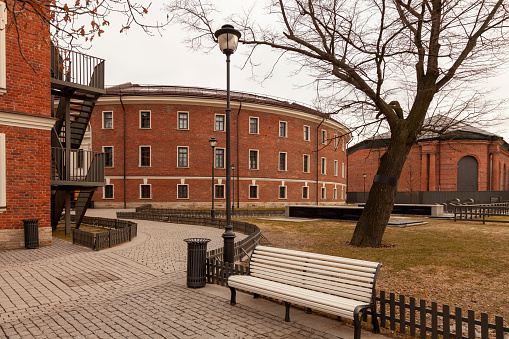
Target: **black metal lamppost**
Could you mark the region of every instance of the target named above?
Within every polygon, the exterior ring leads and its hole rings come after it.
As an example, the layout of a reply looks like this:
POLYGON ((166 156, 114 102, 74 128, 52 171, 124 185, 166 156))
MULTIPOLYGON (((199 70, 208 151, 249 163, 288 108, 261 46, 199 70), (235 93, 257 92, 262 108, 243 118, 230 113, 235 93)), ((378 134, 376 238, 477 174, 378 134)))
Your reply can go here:
POLYGON ((231 222, 231 152, 230 148, 231 136, 231 120, 230 97, 230 56, 234 53, 237 48, 239 39, 242 34, 231 25, 223 25, 222 28, 215 32, 215 37, 217 38, 220 50, 226 55, 227 75, 227 96, 226 119, 226 200, 227 225, 225 227, 225 231, 222 236, 224 240, 224 251, 223 258, 224 262, 234 263, 234 241, 235 235, 231 222))
POLYGON ((215 218, 214 200, 215 196, 215 181, 214 177, 215 161, 215 148, 217 144, 217 140, 213 137, 209 140, 210 145, 212 148, 212 201, 211 214, 211 218, 215 218))
POLYGON ((365 200, 366 185, 366 176, 367 176, 365 172, 363 175, 364 182, 363 197, 365 203, 366 201, 365 202, 366 198, 365 200))
POLYGON ((234 172, 235 168, 235 164, 231 164, 232 174, 232 180, 233 178, 232 187, 233 196, 232 201, 232 207, 231 209, 233 215, 234 213, 235 195, 235 177, 234 172))

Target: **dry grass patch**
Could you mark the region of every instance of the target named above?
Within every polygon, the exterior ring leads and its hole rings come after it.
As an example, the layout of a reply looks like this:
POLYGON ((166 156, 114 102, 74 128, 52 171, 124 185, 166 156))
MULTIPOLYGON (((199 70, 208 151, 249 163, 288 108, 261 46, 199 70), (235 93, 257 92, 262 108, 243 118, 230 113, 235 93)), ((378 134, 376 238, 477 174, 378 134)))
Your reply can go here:
POLYGON ((242 218, 259 226, 275 247, 279 247, 380 262, 383 266, 377 284, 378 289, 432 301, 473 310, 477 312, 487 312, 492 320, 495 315, 500 315, 509 320, 509 241, 509 224, 498 223, 464 222, 446 220, 426 219, 428 224, 405 228, 388 227, 383 239, 385 244, 394 245, 381 248, 359 248, 348 245, 356 224, 352 222, 330 221, 316 221, 301 223, 278 221, 271 221, 254 218, 242 218))
MULTIPOLYGON (((57 225, 57 229, 52 232, 53 236, 53 237, 71 242, 72 242, 72 233, 69 235, 65 235, 65 226, 61 224, 57 225)), ((81 224, 79 229, 81 230, 90 232, 95 233, 107 232, 108 230, 104 228, 91 226, 85 224, 81 224)), ((74 225, 71 225, 71 228, 74 228, 74 225)))

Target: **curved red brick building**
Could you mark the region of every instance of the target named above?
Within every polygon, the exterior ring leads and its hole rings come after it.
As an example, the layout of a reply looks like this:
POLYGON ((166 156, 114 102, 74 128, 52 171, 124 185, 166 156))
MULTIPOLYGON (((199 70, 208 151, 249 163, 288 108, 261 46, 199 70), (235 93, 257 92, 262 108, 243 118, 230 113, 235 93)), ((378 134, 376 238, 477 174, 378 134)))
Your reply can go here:
MULTIPOLYGON (((209 207, 212 199, 212 164, 215 163, 215 205, 220 208, 225 206, 225 125, 226 92, 221 90, 165 86, 143 86, 128 84, 107 88, 107 93, 99 99, 91 119, 92 150, 108 152, 105 176, 106 184, 103 191, 94 196, 95 206, 108 207, 138 206, 149 203, 156 206, 175 207, 209 207), (209 140, 213 137, 219 141, 213 153, 209 140)), ((233 186, 235 207, 272 207, 290 204, 335 204, 344 202, 346 190, 346 144, 350 139, 350 131, 343 125, 327 115, 297 104, 257 95, 233 92, 231 96, 232 117, 231 162, 235 165, 233 186)))

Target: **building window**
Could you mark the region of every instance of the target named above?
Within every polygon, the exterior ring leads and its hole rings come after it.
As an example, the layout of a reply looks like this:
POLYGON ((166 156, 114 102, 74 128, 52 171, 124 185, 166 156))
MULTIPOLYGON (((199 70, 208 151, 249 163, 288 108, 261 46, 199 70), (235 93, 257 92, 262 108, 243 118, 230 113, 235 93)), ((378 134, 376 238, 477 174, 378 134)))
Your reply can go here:
POLYGON ((287 137, 287 122, 281 121, 279 123, 279 136, 282 137, 287 137))
POLYGON ((249 188, 249 199, 258 199, 258 186, 254 185, 250 185, 249 188))
POLYGON ((224 199, 225 197, 225 185, 221 184, 216 184, 215 187, 215 198, 218 199, 224 199))
POLYGON ((79 148, 76 154, 76 167, 80 169, 82 169, 84 165, 84 150, 79 148))
POLYGON ((151 111, 140 111, 140 129, 150 129, 151 127, 151 111))
POLYGON ((327 188, 323 187, 321 189, 321 199, 324 200, 326 199, 326 189, 327 188))
POLYGON ((189 199, 189 192, 188 185, 186 184, 179 184, 181 185, 177 185, 177 198, 180 199, 189 199))
POLYGON ((178 161, 177 166, 180 167, 184 168, 189 167, 189 162, 188 147, 178 147, 178 161))
POLYGON ((250 150, 249 153, 249 169, 256 170, 258 169, 258 150, 250 150))
POLYGON ((255 117, 250 117, 249 120, 249 133, 252 134, 258 134, 259 132, 259 118, 255 117))
POLYGON ((303 135, 304 141, 310 141, 310 127, 305 125, 304 127, 303 125, 303 135))
POLYGON ((217 114, 215 116, 215 125, 214 130, 217 131, 225 131, 225 115, 221 115, 217 114))
POLYGON ((309 173, 310 171, 310 156, 305 154, 303 156, 303 172, 305 173, 309 173))
POLYGON ((287 186, 279 186, 279 199, 286 199, 287 197, 287 186))
POLYGON ((5 29, 7 21, 7 14, 5 2, 0 2, 0 95, 6 93, 6 46, 5 29))
POLYGON ((106 168, 110 168, 114 166, 114 150, 113 146, 104 146, 102 147, 104 154, 105 152, 105 166, 106 168))
MULTIPOLYGON (((5 211, 6 207, 6 183, 7 185, 6 178, 6 149, 5 134, 0 132, 0 212, 5 211)), ((0 10, 2 8, 0 5, 0 10)))
POLYGON ((113 112, 102 112, 103 116, 103 123, 102 128, 105 129, 113 129, 113 112))
POLYGON ((225 149, 223 148, 216 148, 215 151, 215 167, 218 168, 225 168, 225 149))
POLYGON ((334 134, 334 146, 336 150, 338 147, 339 142, 338 135, 336 134, 334 134))
POLYGON ((187 112, 178 112, 178 129, 183 130, 188 130, 189 128, 189 113, 187 112))
POLYGON ((151 185, 149 184, 141 184, 140 187, 140 199, 151 199, 151 185))
POLYGON ((345 198, 344 195, 344 190, 342 185, 341 190, 341 199, 343 200, 345 198))
POLYGON ((302 198, 305 199, 309 199, 309 187, 307 186, 303 186, 302 189, 302 198))
POLYGON ((322 144, 327 144, 327 132, 326 130, 322 130, 322 144))
POLYGON ((344 138, 341 138, 342 142, 342 151, 345 151, 345 142, 344 138))
POLYGON ((279 155, 279 171, 286 171, 287 169, 287 153, 285 152, 280 152, 279 155))
POLYGON ((345 178, 345 165, 346 164, 342 163, 342 178, 345 178))
POLYGON ((338 161, 336 160, 334 160, 334 176, 338 176, 338 161))
POLYGON ((114 188, 112 184, 108 184, 104 186, 103 197, 103 199, 113 199, 114 197, 114 188))
POLYGON ((334 188, 333 191, 333 200, 337 200, 337 188, 334 188))
POLYGON ((326 173, 326 159, 327 158, 323 157, 321 159, 321 174, 325 175, 326 173))
POLYGON ((140 146, 140 167, 150 167, 151 165, 151 147, 149 146, 140 146))

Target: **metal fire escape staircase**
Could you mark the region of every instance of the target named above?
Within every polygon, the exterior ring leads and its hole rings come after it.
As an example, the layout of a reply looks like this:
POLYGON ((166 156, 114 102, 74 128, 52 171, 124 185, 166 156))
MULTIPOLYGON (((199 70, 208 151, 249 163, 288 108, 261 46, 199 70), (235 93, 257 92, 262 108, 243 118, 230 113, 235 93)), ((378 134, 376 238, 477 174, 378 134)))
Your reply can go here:
POLYGON ((52 99, 59 104, 54 111, 53 115, 56 120, 52 133, 52 171, 51 175, 52 193, 52 211, 51 215, 52 225, 55 229, 62 216, 62 212, 66 209, 66 233, 70 223, 70 200, 75 200, 75 224, 78 229, 97 188, 104 185, 104 153, 85 151, 80 149, 84 137, 87 130, 94 106, 100 96, 105 93, 104 88, 104 60, 68 50, 60 49, 52 45, 51 58, 52 82, 52 99))

